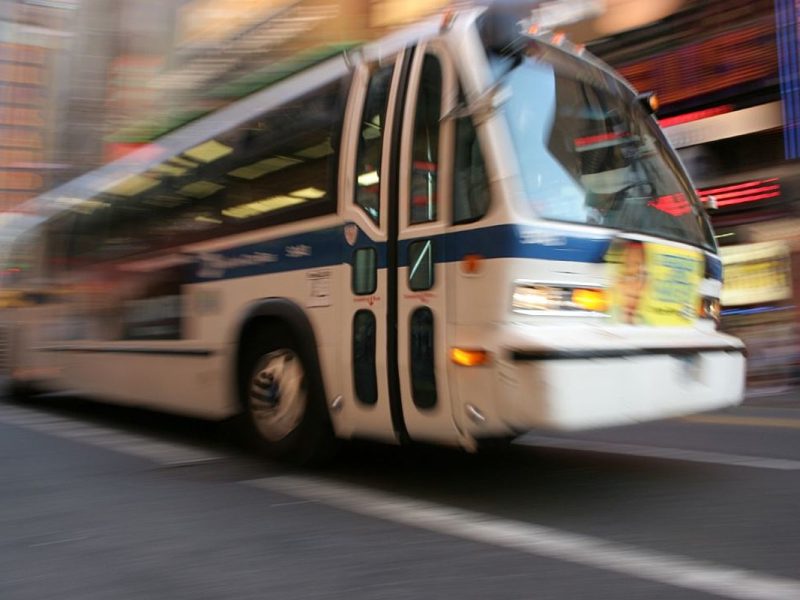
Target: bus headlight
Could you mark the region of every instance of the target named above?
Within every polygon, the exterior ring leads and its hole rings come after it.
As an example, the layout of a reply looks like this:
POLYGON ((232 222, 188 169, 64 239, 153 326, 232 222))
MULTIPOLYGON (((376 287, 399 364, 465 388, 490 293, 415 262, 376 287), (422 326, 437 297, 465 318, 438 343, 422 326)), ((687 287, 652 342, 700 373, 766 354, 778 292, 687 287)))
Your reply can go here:
POLYGON ((717 327, 719 326, 721 317, 721 307, 719 298, 709 297, 703 296, 701 302, 700 313, 700 317, 704 319, 712 320, 717 327))
POLYGON ((569 313, 584 313, 605 314, 608 306, 605 290, 598 288, 557 286, 522 283, 515 284, 512 300, 512 309, 517 312, 529 314, 548 312, 569 313))

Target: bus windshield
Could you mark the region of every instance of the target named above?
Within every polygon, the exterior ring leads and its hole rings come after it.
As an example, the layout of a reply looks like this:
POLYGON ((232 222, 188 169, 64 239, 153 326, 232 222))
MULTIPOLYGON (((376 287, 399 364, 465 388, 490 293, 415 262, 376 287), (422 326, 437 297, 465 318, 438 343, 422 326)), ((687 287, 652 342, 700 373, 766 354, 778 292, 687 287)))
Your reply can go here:
POLYGON ((639 106, 630 90, 603 70, 556 49, 534 43, 513 63, 508 59, 494 59, 494 65, 511 95, 504 108, 520 165, 526 200, 537 216, 547 219, 602 226, 632 232, 648 234, 711 249, 714 243, 704 212, 652 118, 639 106))

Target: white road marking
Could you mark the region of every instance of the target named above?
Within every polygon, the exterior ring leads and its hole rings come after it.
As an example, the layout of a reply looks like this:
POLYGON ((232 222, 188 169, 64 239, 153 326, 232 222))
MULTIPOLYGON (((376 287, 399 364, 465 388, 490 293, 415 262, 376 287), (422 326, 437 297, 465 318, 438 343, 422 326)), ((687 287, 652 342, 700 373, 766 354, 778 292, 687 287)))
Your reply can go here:
POLYGON ((59 539, 36 543, 31 544, 28 546, 32 548, 37 547, 41 547, 66 543, 70 543, 72 542, 86 540, 89 536, 83 535, 85 536, 79 536, 59 539))
MULTIPOLYGON (((317 478, 288 475, 239 482, 244 484, 288 495, 299 500, 279 503, 274 506, 319 502, 348 511, 405 525, 548 558, 565 561, 672 586, 704 592, 738 600, 792 600, 800 597, 800 581, 769 575, 612 542, 600 538, 576 534, 531 523, 515 521, 317 478)), ((181 443, 166 442, 139 435, 81 422, 71 418, 16 406, 0 405, 0 422, 98 446, 149 460, 163 466, 188 464, 222 459, 223 455, 181 443)), ((593 451, 608 452, 607 444, 592 443, 593 451)), ((732 455, 719 455, 728 458, 723 464, 759 466, 730 460, 732 455)), ((41 545, 67 543, 73 539, 61 539, 37 543, 41 545)), ((635 454, 666 458, 661 454, 650 454, 651 448, 641 447, 644 451, 635 454)), ((572 442, 555 438, 542 438, 550 442, 572 442)), ((735 457, 751 461, 778 460, 735 457)))
POLYGON ((800 598, 800 580, 788 579, 612 542, 599 538, 571 533, 530 523, 511 520, 372 490, 319 478, 288 475, 241 482, 255 487, 323 503, 344 510, 408 526, 543 557, 565 561, 641 579, 739 600, 790 600, 800 598))
POLYGON ((664 447, 645 446, 633 444, 563 438, 535 435, 526 435, 514 441, 515 444, 533 447, 550 448, 640 457, 714 464, 729 466, 779 470, 800 470, 800 461, 787 459, 752 456, 664 447))
POLYGON ((87 424, 75 419, 17 406, 0 405, 0 422, 108 449, 152 461, 162 466, 175 466, 212 461, 222 459, 223 455, 204 449, 198 448, 182 443, 168 442, 150 437, 92 424, 87 424))

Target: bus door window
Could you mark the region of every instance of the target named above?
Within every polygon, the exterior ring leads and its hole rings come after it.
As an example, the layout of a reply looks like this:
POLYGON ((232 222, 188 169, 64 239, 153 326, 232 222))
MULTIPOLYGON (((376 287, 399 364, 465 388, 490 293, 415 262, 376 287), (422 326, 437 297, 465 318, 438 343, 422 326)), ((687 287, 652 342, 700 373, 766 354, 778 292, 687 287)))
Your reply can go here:
MULTIPOLYGON (((358 131, 358 147, 355 169, 355 202, 376 225, 380 226, 380 217, 383 144, 389 98, 394 71, 394 62, 384 66, 377 66, 371 69, 358 131)), ((357 310, 353 317, 352 330, 352 366, 355 397, 363 404, 372 405, 378 403, 378 388, 376 362, 377 322, 374 307, 370 302, 370 307, 357 310)), ((355 295, 371 297, 377 291, 377 253, 374 246, 354 250, 352 261, 352 291, 355 295)))
POLYGON ((443 427, 452 426, 453 420, 451 400, 446 373, 447 362, 444 353, 447 346, 446 318, 447 296, 445 270, 445 235, 452 219, 453 171, 457 120, 441 118, 454 110, 458 99, 457 74, 446 49, 434 41, 419 49, 412 70, 401 161, 401 184, 398 242, 398 363, 404 420, 409 437, 418 440, 432 439, 443 427))
MULTIPOLYGON (((370 309, 360 309, 353 315, 352 332, 352 355, 353 377, 355 396, 360 402, 371 405, 378 402, 376 359, 376 318, 374 312, 370 309)), ((353 294, 360 296, 368 296, 376 292, 377 286, 377 253, 374 247, 359 248, 353 252, 351 287, 353 294)))
POLYGON ((409 253, 408 262, 409 266, 408 277, 408 286, 413 291, 424 291, 432 288, 434 283, 433 240, 428 239, 413 241, 409 246, 409 253))
POLYGON ((352 352, 353 375, 356 398, 362 403, 371 405, 376 404, 378 399, 376 361, 376 319, 374 313, 370 310, 363 309, 357 311, 353 318, 353 329, 352 352))
MULTIPOLYGON (((422 307, 414 310, 410 320, 410 350, 412 397, 416 407, 425 409, 433 407, 436 403, 437 398, 435 372, 435 359, 434 346, 435 342, 434 315, 430 308, 422 307)), ((416 293, 431 289, 434 283, 433 239, 413 241, 409 246, 408 259, 408 288, 416 293)))
POLYGON ((490 199, 489 184, 484 161, 476 131, 470 117, 463 117, 457 121, 454 166, 453 191, 453 223, 457 224, 473 222, 483 217, 488 211, 490 199))
POLYGON ((414 123, 414 133, 412 155, 411 184, 411 197, 409 219, 410 224, 429 222, 437 220, 437 197, 436 193, 438 165, 439 128, 441 109, 442 70, 438 59, 428 54, 424 59, 419 85, 414 123))
POLYGON ((371 76, 360 124, 356 170, 356 194, 355 201, 376 224, 380 224, 380 196, 381 162, 388 98, 395 65, 391 64, 376 70, 371 76))
POLYGON ((411 332, 410 341, 411 369, 412 399, 415 405, 422 409, 429 409, 435 406, 437 402, 437 395, 435 371, 435 340, 434 315, 429 307, 421 307, 414 310, 411 316, 410 325, 411 332))
POLYGON ((371 247, 358 249, 354 252, 352 264, 352 278, 351 285, 353 293, 357 295, 368 295, 375 292, 377 285, 377 267, 376 250, 371 247))

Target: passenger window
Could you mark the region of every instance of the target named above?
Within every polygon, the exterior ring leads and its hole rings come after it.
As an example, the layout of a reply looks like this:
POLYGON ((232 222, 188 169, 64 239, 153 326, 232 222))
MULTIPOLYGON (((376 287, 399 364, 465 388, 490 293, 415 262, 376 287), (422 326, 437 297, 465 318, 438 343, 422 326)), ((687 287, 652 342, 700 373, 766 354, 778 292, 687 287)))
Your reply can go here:
POLYGON ((482 153, 473 123, 469 117, 458 119, 456 130, 456 137, 453 197, 453 220, 455 224, 472 222, 478 220, 484 216, 488 210, 490 198, 489 185, 482 153))
POLYGON ((417 308, 412 314, 410 323, 411 333, 410 338, 411 342, 410 349, 412 389, 413 402, 418 408, 427 409, 434 407, 437 401, 437 397, 434 358, 434 318, 431 309, 427 307, 417 308))
POLYGON ((415 112, 412 157, 410 191, 411 189, 409 223, 414 224, 435 221, 437 217, 437 188, 439 125, 441 102, 442 74, 438 59, 431 55, 426 55, 423 63, 415 112))
POLYGON ((373 73, 370 80, 361 121, 356 169, 356 190, 355 201, 377 225, 380 220, 380 190, 382 143, 386 117, 388 99, 393 70, 391 65, 379 69, 373 73))
POLYGON ((209 139, 203 140, 155 165, 137 165, 134 157, 110 185, 104 184, 92 199, 80 206, 80 229, 87 237, 72 251, 87 260, 102 261, 184 243, 317 216, 335 211, 337 148, 341 123, 344 82, 337 80, 232 126, 229 130, 209 139))
POLYGON ((352 358, 355 393, 358 400, 365 404, 375 404, 377 400, 376 351, 376 321, 374 313, 368 310, 358 310, 354 316, 353 325, 353 350, 352 358))

